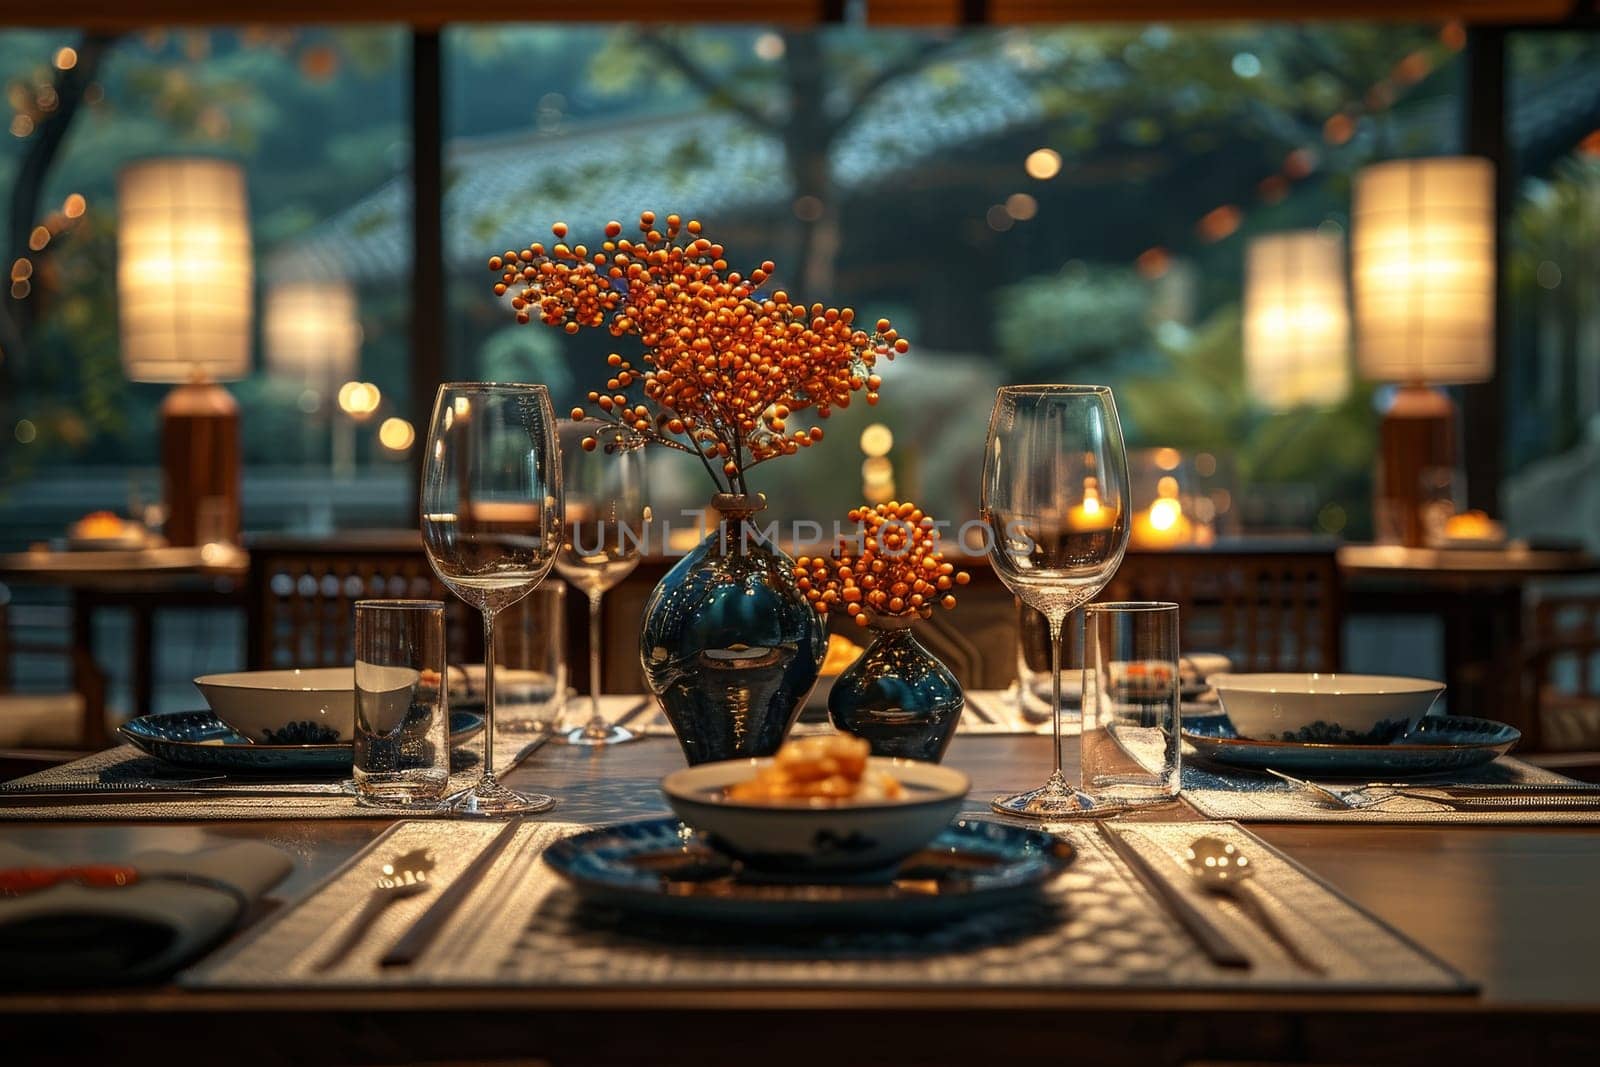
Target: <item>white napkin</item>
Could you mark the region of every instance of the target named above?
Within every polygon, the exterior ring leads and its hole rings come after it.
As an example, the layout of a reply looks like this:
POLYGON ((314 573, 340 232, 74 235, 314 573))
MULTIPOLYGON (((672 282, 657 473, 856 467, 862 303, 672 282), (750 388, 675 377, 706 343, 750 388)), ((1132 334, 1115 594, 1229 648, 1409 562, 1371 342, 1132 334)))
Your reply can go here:
MULTIPOLYGON (((292 870, 292 860, 277 849, 256 842, 242 842, 187 854, 154 851, 109 861, 137 868, 141 880, 127 887, 91 888, 69 882, 14 897, 0 896, 0 985, 16 987, 126 983, 162 977, 209 948, 232 928, 245 909, 292 870)), ((0 842, 0 869, 76 865, 0 842)))

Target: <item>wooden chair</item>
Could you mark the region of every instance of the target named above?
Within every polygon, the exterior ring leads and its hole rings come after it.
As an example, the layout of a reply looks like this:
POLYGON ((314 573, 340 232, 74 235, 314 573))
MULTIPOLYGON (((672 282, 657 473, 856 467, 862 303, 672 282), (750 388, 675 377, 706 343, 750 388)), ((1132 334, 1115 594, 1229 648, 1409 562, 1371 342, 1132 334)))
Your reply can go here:
POLYGON ((1241 546, 1198 551, 1129 553, 1115 578, 1097 600, 1154 600, 1178 603, 1182 650, 1217 652, 1229 655, 1235 671, 1332 671, 1340 669, 1342 653, 1341 585, 1334 549, 1256 550, 1241 546))
POLYGON ((1525 734, 1523 749, 1553 752, 1594 752, 1594 761, 1600 764, 1600 593, 1545 596, 1533 607, 1524 644, 1525 654, 1524 684, 1531 728, 1525 734))
MULTIPOLYGON (((108 744, 104 676, 86 651, 69 643, 17 640, 12 631, 12 615, 9 590, 0 585, 0 751, 0 763, 10 764, 13 751, 30 753, 28 759, 43 757, 45 763, 52 762, 56 750, 99 750, 108 744), (14 690, 13 656, 27 655, 63 662, 72 688, 37 691, 14 690)), ((59 629, 70 633, 69 626, 46 626, 39 629, 59 629)))
MULTIPOLYGON (((372 598, 420 598, 445 600, 448 610, 459 612, 463 606, 440 586, 425 557, 417 534, 380 534, 320 542, 292 539, 261 539, 251 542, 248 593, 247 660, 251 669, 342 666, 353 663, 354 605, 357 600, 372 598)), ((451 661, 461 662, 456 649, 450 649, 451 661)), ((460 635, 464 627, 451 625, 451 634, 460 635)))

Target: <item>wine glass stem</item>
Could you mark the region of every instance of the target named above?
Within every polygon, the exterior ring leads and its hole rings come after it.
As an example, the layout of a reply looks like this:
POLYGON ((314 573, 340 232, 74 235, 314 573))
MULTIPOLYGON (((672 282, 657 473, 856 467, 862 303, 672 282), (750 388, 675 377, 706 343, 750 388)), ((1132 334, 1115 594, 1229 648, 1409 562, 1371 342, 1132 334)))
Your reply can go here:
POLYGON ((494 612, 485 609, 482 613, 483 623, 484 667, 484 688, 485 726, 484 735, 485 741, 482 780, 494 781, 494 758, 496 706, 494 667, 494 612))
POLYGON ((1052 683, 1052 714, 1055 766, 1055 776, 1062 777, 1063 769, 1061 716, 1062 660, 1065 615, 1053 613, 1049 618, 1051 631, 1052 683))
POLYGON ((604 728, 605 724, 600 707, 601 679, 601 603, 603 592, 590 592, 589 597, 589 682, 591 709, 590 728, 604 728))

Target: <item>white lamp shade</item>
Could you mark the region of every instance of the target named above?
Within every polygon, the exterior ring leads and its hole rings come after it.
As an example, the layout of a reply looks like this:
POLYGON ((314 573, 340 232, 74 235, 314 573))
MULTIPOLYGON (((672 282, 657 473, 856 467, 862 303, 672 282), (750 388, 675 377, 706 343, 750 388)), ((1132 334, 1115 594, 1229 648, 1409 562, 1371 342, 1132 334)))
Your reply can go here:
POLYGON ((1247 247, 1243 332, 1245 376, 1253 396, 1266 408, 1280 412, 1303 406, 1336 404, 1347 395, 1349 384, 1349 321, 1347 288, 1341 244, 1314 231, 1296 231, 1259 237, 1247 247))
POLYGON ((1355 179, 1352 218, 1352 265, 1360 368, 1364 376, 1374 380, 1450 384, 1486 381, 1494 374, 1495 235, 1494 170, 1490 161, 1469 156, 1386 162, 1366 168, 1355 179))
POLYGON ((249 374, 253 299, 253 258, 244 172, 236 163, 209 158, 167 158, 131 164, 118 175, 118 246, 117 287, 122 356, 128 378, 146 382, 182 382, 200 378, 229 381, 249 374))
POLYGON ((274 285, 266 294, 263 328, 266 361, 273 373, 303 379, 307 385, 324 390, 355 375, 362 337, 355 292, 348 282, 285 282, 274 285))

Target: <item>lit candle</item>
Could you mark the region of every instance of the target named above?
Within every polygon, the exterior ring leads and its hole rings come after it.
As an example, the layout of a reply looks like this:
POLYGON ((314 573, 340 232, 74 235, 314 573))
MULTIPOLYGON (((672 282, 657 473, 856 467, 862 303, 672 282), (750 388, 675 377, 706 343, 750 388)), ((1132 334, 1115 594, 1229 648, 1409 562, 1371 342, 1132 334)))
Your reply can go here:
POLYGON ((1193 523, 1184 515, 1177 493, 1176 479, 1169 476, 1161 478, 1158 488, 1158 497, 1147 510, 1136 515, 1131 530, 1131 542, 1136 548, 1163 549, 1189 543, 1193 540, 1193 523))
POLYGON ((1083 484, 1083 498, 1081 503, 1070 507, 1068 514, 1068 523, 1071 530, 1088 531, 1108 529, 1116 523, 1114 511, 1102 504, 1096 478, 1086 477, 1083 484))

